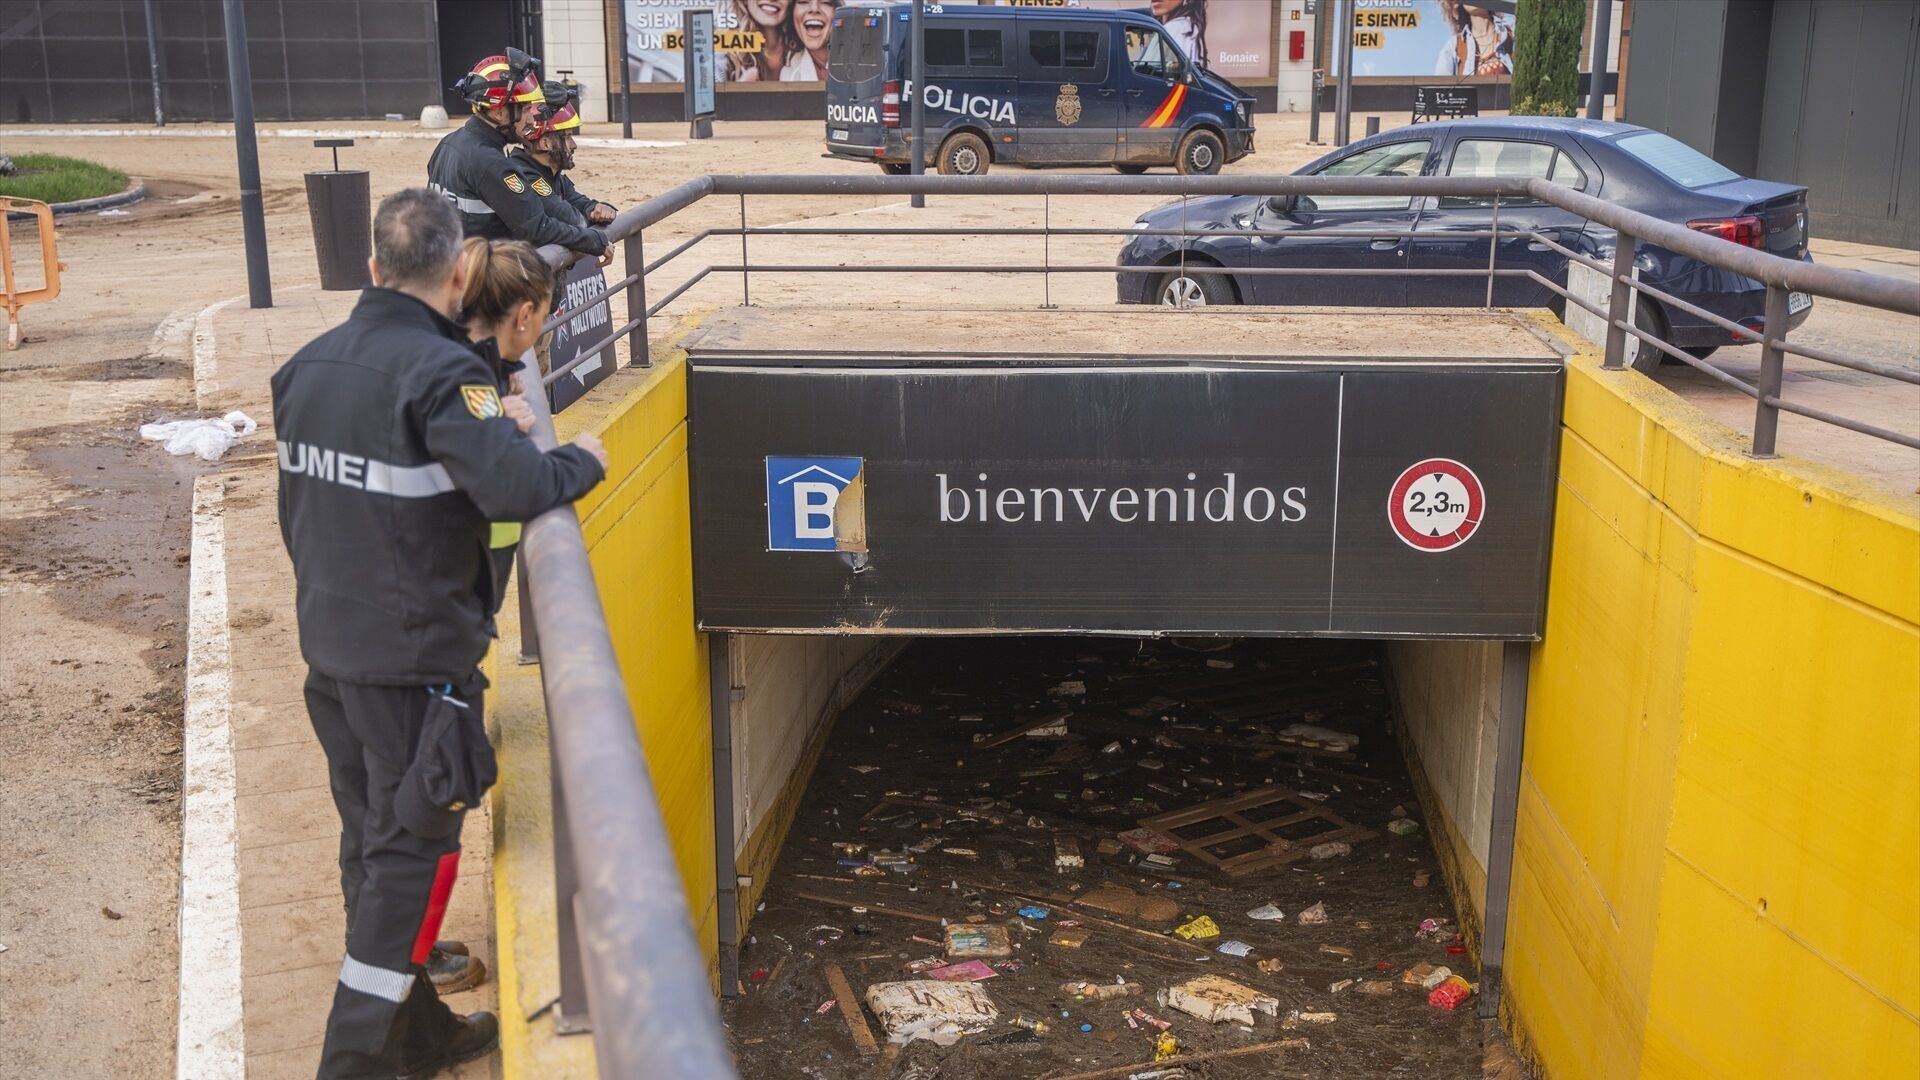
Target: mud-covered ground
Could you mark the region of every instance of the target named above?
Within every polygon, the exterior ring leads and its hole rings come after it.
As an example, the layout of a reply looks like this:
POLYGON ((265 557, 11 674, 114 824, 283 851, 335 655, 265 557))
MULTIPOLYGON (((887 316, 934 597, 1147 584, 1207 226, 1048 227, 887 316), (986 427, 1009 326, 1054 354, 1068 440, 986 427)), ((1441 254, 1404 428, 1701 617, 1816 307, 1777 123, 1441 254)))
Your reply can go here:
MULTIPOLYGON (((1337 642, 1117 642, 1078 638, 918 641, 837 721, 739 958, 742 993, 724 1012, 744 1077, 1064 1078, 1154 1060, 1156 1029, 1122 1014, 1136 1008, 1170 1023, 1183 1057, 1289 1040, 1269 1051, 1194 1061, 1184 1075, 1224 1079, 1284 1076, 1480 1076, 1483 1049, 1473 1001, 1446 1012, 1399 976, 1420 961, 1473 970, 1450 931, 1416 937, 1423 919, 1455 919, 1424 828, 1400 837, 1388 829, 1397 811, 1422 820, 1393 737, 1377 647, 1337 642), (1133 848, 1102 843, 1147 817, 1270 784, 1325 799, 1318 805, 1376 834, 1345 854, 1228 876, 1180 850, 1171 869, 1153 871, 1133 848), (837 965, 862 1003, 869 984, 919 978, 908 966, 943 954, 941 920, 1008 926, 1015 949, 1002 971, 979 983, 1000 1013, 998 1023, 947 1048, 917 1040, 894 1055, 872 1010, 859 1010, 883 1052, 862 1055, 835 1000, 827 965, 837 965), (1210 972, 1279 999, 1278 1016, 1212 1025, 1156 1003, 1156 991, 1210 972), (1256 749, 1301 720, 1359 736, 1347 755, 1256 749), (1179 915, 1159 922, 1074 903, 1104 882, 1127 887, 1179 915), (1020 737, 987 749, 977 743, 1054 712, 1068 712, 1066 737, 1020 737), (1064 982, 1140 982, 1136 995, 1096 1002, 1062 989, 1064 982), (1169 932, 1198 914, 1212 917, 1221 936, 1187 944, 1169 932), (1055 836, 1076 839, 1085 869, 1056 872, 1055 836), (917 847, 908 871, 860 868, 917 847), (1392 982, 1386 994, 1331 987, 1348 979, 1392 982), (1247 913, 1265 903, 1282 909, 1285 921, 1254 920, 1247 913), (1299 912, 1323 903, 1325 925, 1300 925, 1299 912), (1228 939, 1252 946, 1244 958, 1216 951, 1228 939), (1078 948, 1051 943, 1062 930, 1086 935, 1078 948), (1015 1017, 1046 1022, 1038 1036, 1014 1024, 1015 1017), (1292 1019, 1295 1013, 1334 1014, 1332 1022, 1292 1019), (1046 919, 1017 914, 1028 905, 1047 908, 1046 919)), ((1293 838, 1333 826, 1312 820, 1285 830, 1293 838)))

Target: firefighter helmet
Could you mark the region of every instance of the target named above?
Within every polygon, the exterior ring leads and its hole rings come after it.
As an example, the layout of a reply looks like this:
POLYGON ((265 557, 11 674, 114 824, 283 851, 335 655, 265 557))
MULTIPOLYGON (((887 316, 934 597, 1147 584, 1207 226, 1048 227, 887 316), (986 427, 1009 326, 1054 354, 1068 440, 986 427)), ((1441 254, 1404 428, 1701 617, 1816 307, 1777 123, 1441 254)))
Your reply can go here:
POLYGON ((558 82, 547 82, 542 84, 542 91, 545 104, 538 110, 536 120, 529 133, 530 140, 537 140, 554 133, 576 131, 581 125, 577 88, 558 82))
POLYGON ((538 103, 543 100, 537 67, 540 60, 510 46, 503 55, 495 55, 480 60, 453 87, 467 101, 477 109, 497 107, 512 103, 538 103))

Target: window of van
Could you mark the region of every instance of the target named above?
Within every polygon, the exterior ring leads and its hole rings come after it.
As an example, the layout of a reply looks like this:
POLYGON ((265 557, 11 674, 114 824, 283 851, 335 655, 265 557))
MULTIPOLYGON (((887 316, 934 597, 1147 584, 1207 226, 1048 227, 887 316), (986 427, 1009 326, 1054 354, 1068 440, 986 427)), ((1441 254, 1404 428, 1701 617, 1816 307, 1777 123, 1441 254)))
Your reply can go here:
POLYGON ((1133 70, 1141 74, 1170 79, 1179 79, 1184 63, 1177 52, 1167 45, 1165 37, 1157 31, 1141 27, 1127 27, 1126 32, 1129 62, 1133 70))
POLYGON ((1073 70, 1077 72, 1089 72, 1099 67, 1101 31, 1057 30, 1034 30, 1029 33, 1029 57, 1035 65, 1044 68, 1073 70))
POLYGON ((955 69, 934 74, 965 74, 968 68, 1001 68, 1003 64, 1003 31, 996 29, 931 29, 924 30, 929 68, 955 69))
POLYGON ((884 19, 844 14, 835 20, 829 43, 829 77, 837 81, 851 83, 863 82, 880 74, 886 31, 884 19))

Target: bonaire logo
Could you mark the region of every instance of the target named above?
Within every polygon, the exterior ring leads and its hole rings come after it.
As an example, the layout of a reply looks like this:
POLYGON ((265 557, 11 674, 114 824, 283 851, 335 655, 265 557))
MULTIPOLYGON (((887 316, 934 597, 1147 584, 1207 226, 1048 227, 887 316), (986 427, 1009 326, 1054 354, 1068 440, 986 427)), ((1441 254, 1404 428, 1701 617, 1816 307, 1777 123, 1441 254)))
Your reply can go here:
POLYGON ((860 457, 768 456, 765 460, 769 551, 825 551, 862 552, 866 551, 863 461, 860 457))

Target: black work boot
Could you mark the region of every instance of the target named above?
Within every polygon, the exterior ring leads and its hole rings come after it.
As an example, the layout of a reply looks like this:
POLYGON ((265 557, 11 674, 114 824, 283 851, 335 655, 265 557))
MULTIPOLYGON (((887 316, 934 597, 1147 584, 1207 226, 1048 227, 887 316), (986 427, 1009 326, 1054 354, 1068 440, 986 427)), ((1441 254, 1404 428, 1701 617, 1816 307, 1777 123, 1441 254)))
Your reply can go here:
POLYGON ((467 954, 467 948, 462 942, 437 942, 424 965, 436 994, 445 995, 470 989, 483 983, 488 972, 482 960, 467 954))
POLYGON ((492 1012, 477 1012, 456 1020, 459 1030, 441 1053, 428 1061, 405 1067, 397 1080, 427 1080, 445 1069, 483 1056, 493 1051, 498 1045, 498 1019, 492 1012))

